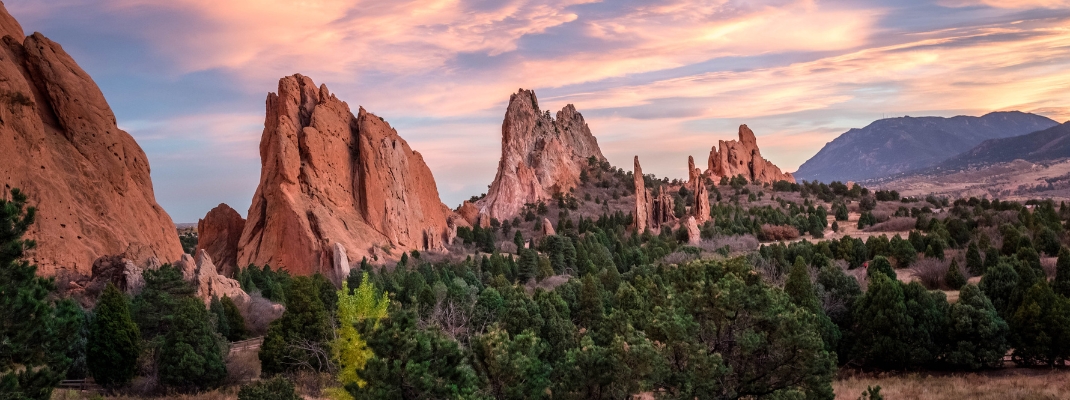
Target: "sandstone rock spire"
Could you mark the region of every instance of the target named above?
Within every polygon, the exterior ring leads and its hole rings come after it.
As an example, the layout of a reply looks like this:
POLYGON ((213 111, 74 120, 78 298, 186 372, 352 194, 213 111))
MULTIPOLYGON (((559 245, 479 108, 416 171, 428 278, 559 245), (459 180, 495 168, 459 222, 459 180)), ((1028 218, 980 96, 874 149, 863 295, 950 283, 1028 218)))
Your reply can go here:
POLYGON ((579 184, 579 176, 589 157, 604 161, 596 140, 580 113, 570 103, 556 114, 556 119, 551 117, 549 111, 541 112, 534 91, 521 89, 511 96, 502 127, 502 153, 497 173, 485 197, 476 202, 480 211, 494 218, 503 219, 517 215, 525 204, 550 199, 554 193, 567 191, 579 184))
POLYGON ((770 183, 781 180, 795 182, 795 178, 789 173, 784 173, 775 165, 762 157, 759 151, 754 133, 745 125, 740 125, 738 133, 739 140, 719 141, 718 147, 711 148, 706 174, 716 182, 722 177, 734 177, 741 174, 750 181, 762 183, 770 183))
POLYGON ((25 36, 20 25, 0 3, 0 34, 3 38, 0 54, 0 130, 0 178, 4 185, 1 196, 7 197, 10 188, 19 188, 29 196, 29 203, 38 209, 36 221, 28 233, 28 239, 37 240, 37 248, 29 253, 29 260, 39 266, 38 273, 47 277, 63 270, 89 276, 93 264, 99 257, 124 254, 140 266, 152 260, 176 261, 182 253, 174 222, 155 200, 147 157, 132 137, 117 127, 115 116, 97 85, 59 45, 39 33, 25 36))
POLYGON ((332 246, 337 243, 344 247, 349 258, 374 257, 373 247, 391 247, 402 250, 419 249, 428 243, 440 243, 446 236, 447 219, 452 213, 440 200, 433 176, 419 153, 414 151, 385 120, 360 108, 356 115, 324 86, 317 87, 310 78, 298 74, 280 79, 277 92, 267 96, 265 126, 260 145, 262 168, 260 183, 254 195, 239 246, 239 265, 254 264, 284 267, 299 275, 332 270, 332 246), (427 239, 429 234, 442 237, 427 239))
POLYGON ((635 191, 636 205, 634 215, 635 225, 637 233, 644 233, 649 226, 649 222, 651 209, 651 201, 650 196, 645 187, 645 183, 643 177, 643 173, 639 161, 638 156, 634 156, 634 169, 633 176, 635 191))

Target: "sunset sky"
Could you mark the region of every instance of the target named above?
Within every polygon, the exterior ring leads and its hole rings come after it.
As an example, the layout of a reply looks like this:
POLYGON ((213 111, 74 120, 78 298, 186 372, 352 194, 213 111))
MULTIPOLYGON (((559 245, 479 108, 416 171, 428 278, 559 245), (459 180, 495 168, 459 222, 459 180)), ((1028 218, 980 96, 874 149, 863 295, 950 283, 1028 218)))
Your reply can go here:
POLYGON ((648 1, 524 0, 427 1, 201 0, 9 0, 4 3, 28 32, 39 31, 59 43, 96 80, 117 115, 119 126, 132 134, 149 156, 157 200, 177 222, 194 222, 221 201, 245 214, 259 179, 259 141, 263 126, 265 96, 282 76, 299 72, 328 87, 355 110, 360 105, 386 119, 429 162, 444 202, 452 207, 485 190, 493 178, 500 153, 501 120, 510 94, 519 88, 534 89, 544 110, 556 111, 570 102, 583 114, 612 164, 630 168, 632 155, 639 155, 646 173, 685 178, 688 154, 703 164, 718 139, 734 139, 739 123, 755 130, 764 156, 790 172, 840 133, 884 117, 978 115, 997 110, 1033 111, 1061 122, 1070 119, 1070 0, 730 1, 652 0, 648 1))

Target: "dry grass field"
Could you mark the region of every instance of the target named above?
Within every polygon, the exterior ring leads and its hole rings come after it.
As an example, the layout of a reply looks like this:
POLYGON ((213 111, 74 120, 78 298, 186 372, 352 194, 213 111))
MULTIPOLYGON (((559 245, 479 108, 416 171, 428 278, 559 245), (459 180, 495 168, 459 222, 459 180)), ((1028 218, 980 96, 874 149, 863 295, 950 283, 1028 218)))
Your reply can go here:
POLYGON ((842 376, 832 382, 837 400, 856 400, 867 387, 879 385, 884 398, 891 400, 911 399, 924 400, 963 399, 990 400, 1027 399, 1070 399, 1070 370, 1030 369, 1006 369, 977 373, 957 373, 953 374, 923 373, 881 376, 863 375, 854 375, 842 376))

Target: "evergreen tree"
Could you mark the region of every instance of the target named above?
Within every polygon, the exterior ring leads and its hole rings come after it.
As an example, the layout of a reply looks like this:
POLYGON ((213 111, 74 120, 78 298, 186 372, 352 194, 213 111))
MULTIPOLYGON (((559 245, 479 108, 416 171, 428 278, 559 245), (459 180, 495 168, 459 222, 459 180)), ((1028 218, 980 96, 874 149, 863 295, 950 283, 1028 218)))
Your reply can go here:
POLYGON ((296 370, 307 369, 317 370, 326 367, 316 355, 297 349, 294 345, 315 346, 321 349, 327 349, 327 342, 329 331, 327 320, 327 312, 318 293, 316 286, 310 277, 295 277, 285 295, 288 300, 286 309, 281 317, 271 323, 259 353, 263 373, 267 375, 296 370))
POLYGON ((897 280, 897 275, 890 263, 884 256, 876 256, 870 263, 867 271, 867 275, 871 280, 875 274, 882 274, 894 280, 897 280))
POLYGON ((145 270, 143 274, 145 286, 132 303, 131 309, 134 320, 140 330, 141 338, 148 341, 154 341, 170 330, 170 316, 174 315, 179 301, 185 298, 192 298, 195 293, 195 289, 183 279, 182 271, 168 263, 155 270, 145 270))
POLYGON ((368 383, 355 391, 355 398, 374 399, 392 399, 469 398, 474 397, 479 388, 477 375, 469 364, 467 356, 457 343, 436 330, 419 329, 416 325, 416 317, 413 312, 396 310, 392 312, 368 338, 367 342, 375 355, 357 375, 368 383))
POLYGON ((139 330, 132 320, 126 297, 113 285, 109 282, 97 304, 89 331, 87 354, 87 367, 96 382, 105 386, 119 386, 130 382, 134 375, 141 349, 139 330))
POLYGON ((1057 233, 1049 227, 1043 227, 1037 235, 1037 239, 1036 248, 1050 256, 1054 256, 1059 253, 1061 246, 1057 233))
POLYGON ((968 246, 966 254, 966 267, 970 274, 977 276, 985 274, 985 270, 981 255, 978 246, 976 242, 971 242, 968 246))
POLYGON ((825 313, 822 308, 810 278, 808 269, 802 256, 798 256, 790 272, 785 285, 785 291, 796 305, 814 314, 816 318, 816 324, 826 345, 826 350, 835 351, 841 336, 840 330, 825 313))
POLYGON ((49 292, 54 289, 52 280, 36 276, 37 267, 22 259, 26 251, 35 247, 35 242, 21 238, 34 222, 37 209, 26 206, 27 196, 17 189, 11 189, 11 199, 0 198, 0 395, 15 399, 50 399, 53 387, 64 377, 71 360, 66 356, 82 325, 82 317, 73 309, 78 307, 68 300, 60 302, 58 307, 48 300, 49 292))
POLYGON ((238 394, 238 400, 300 400, 300 397, 296 394, 294 385, 287 379, 280 376, 273 378, 254 382, 242 386, 238 394))
MULTIPOLYGON (((1000 262, 993 267, 988 269, 988 272, 983 276, 979 286, 982 291, 991 301, 998 314, 1005 320, 1009 320, 1017 309, 1017 306, 1013 298, 1015 287, 1019 285, 1020 278, 1016 270, 1005 262, 1000 262)), ((994 254, 988 257, 999 257, 994 254)))
POLYGON ((1066 299, 1055 294, 1045 281, 1041 280, 1027 291, 1011 321, 1012 333, 1013 359, 1017 365, 1044 365, 1049 366, 1062 365, 1070 355, 1070 312, 1066 299))
POLYGON ((896 260, 896 266, 901 269, 909 267, 917 258, 917 251, 910 241, 906 240, 901 240, 892 248, 893 256, 896 260))
POLYGON ((473 344, 473 365, 485 384, 490 395, 496 399, 539 399, 547 397, 550 384, 551 366, 541 360, 540 355, 546 346, 534 332, 527 331, 512 337, 503 329, 495 327, 486 334, 476 338, 473 344))
POLYGON ((957 261, 953 259, 950 264, 946 273, 945 272, 944 280, 945 284, 952 290, 959 290, 964 284, 965 286, 967 280, 960 270, 957 261))
POLYGON ((867 292, 857 301, 854 313, 856 342, 851 356, 864 365, 889 369, 899 369, 911 365, 912 359, 907 337, 912 333, 910 327, 915 323, 907 312, 902 285, 883 274, 872 274, 867 292))
POLYGON ((513 239, 513 241, 517 248, 517 249, 518 254, 522 249, 524 249, 525 242, 522 234, 520 230, 516 230, 513 239))
POLYGON ((214 323, 214 327, 216 332, 223 337, 226 338, 230 336, 229 320, 227 319, 226 314, 220 299, 216 296, 212 296, 209 307, 209 311, 211 319, 214 323))
POLYGON ((600 323, 604 313, 604 307, 601 294, 602 290, 600 283, 590 274, 583 277, 579 300, 577 316, 577 324, 588 329, 595 329, 600 323))
POLYGON ((1056 266, 1056 274, 1052 285, 1055 293, 1070 298, 1070 249, 1064 246, 1059 250, 1056 266))
POLYGON ((225 295, 221 300, 221 303, 229 330, 229 335, 226 336, 227 340, 233 342, 245 339, 248 333, 244 318, 240 312, 237 306, 231 298, 225 295))
POLYGON ((1009 326, 998 314, 994 306, 976 285, 967 285, 960 290, 959 301, 950 306, 948 337, 949 347, 945 356, 946 362, 956 367, 970 369, 990 368, 999 366, 1009 347, 1008 342, 1009 326))
POLYGON ((538 266, 538 255, 536 251, 532 249, 520 249, 520 259, 518 263, 517 276, 517 281, 522 284, 527 284, 536 274, 538 266))
POLYGON ((174 314, 171 318, 171 328, 164 337, 163 345, 160 349, 159 362, 159 378, 161 384, 179 390, 202 390, 220 386, 227 373, 223 352, 225 348, 218 341, 211 328, 209 314, 200 300, 193 298, 185 298, 179 301, 174 314))

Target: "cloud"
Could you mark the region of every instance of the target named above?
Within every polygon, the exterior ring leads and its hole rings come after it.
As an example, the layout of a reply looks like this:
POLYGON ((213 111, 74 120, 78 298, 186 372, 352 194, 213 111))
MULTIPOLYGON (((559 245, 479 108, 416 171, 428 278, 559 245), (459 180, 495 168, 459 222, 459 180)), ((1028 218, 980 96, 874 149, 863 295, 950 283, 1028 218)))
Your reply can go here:
POLYGON ((1070 1, 1064 0, 941 0, 940 4, 950 7, 960 7, 983 6, 999 8, 1049 8, 1049 9, 1070 7, 1070 1))

